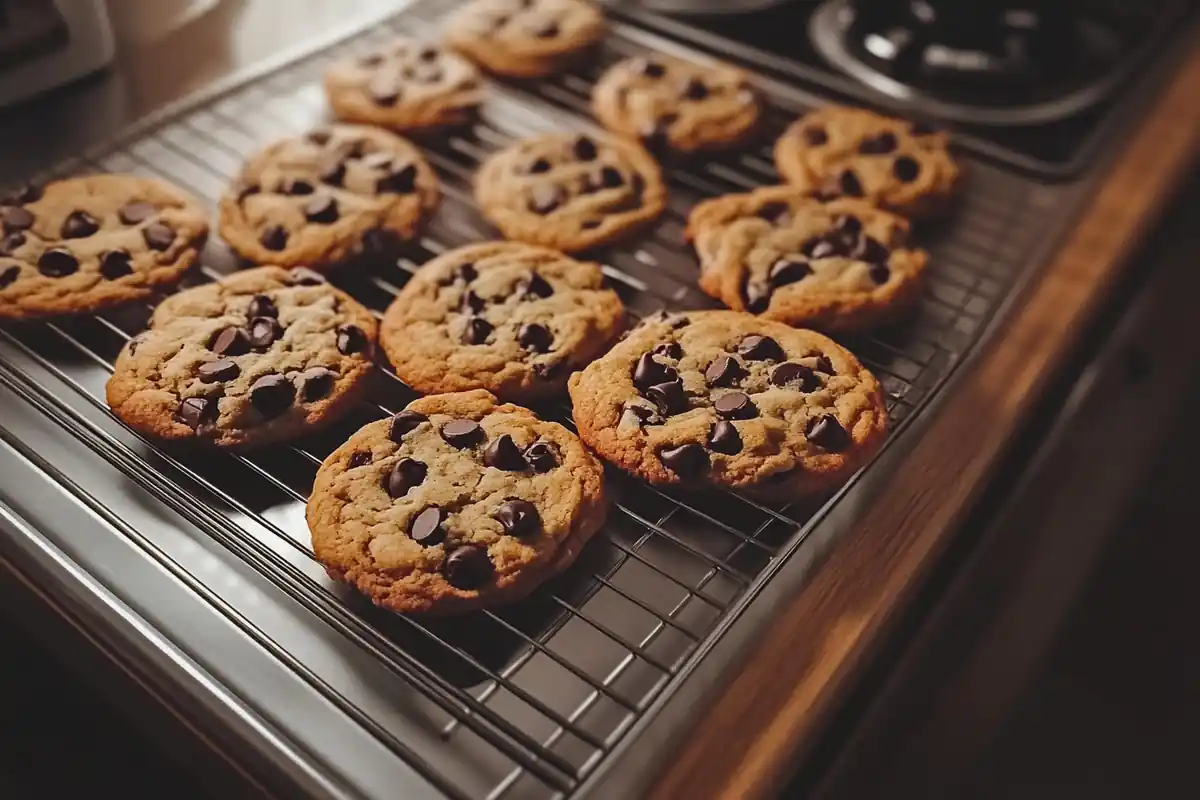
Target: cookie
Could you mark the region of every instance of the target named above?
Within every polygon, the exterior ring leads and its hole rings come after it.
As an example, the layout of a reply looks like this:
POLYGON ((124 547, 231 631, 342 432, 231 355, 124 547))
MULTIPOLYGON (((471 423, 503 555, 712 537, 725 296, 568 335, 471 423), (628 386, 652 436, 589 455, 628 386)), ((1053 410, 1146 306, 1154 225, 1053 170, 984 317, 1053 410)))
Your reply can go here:
POLYGON ((572 563, 590 537, 601 527, 605 516, 602 467, 573 434, 559 424, 542 421, 525 408, 499 403, 484 390, 422 397, 391 418, 367 424, 327 458, 317 474, 306 510, 314 551, 332 578, 347 582, 381 606, 399 612, 455 613, 517 600, 572 563))
POLYGON ((129 175, 104 174, 66 179, 39 186, 26 186, 0 198, 0 319, 28 319, 93 312, 150 296, 157 290, 173 286, 195 262, 209 232, 205 212, 189 195, 160 181, 129 175))
POLYGON ((354 125, 339 125, 278 141, 251 157, 220 203, 220 234, 240 256, 251 262, 289 267, 304 266, 321 272, 355 259, 382 259, 392 256, 402 242, 416 237, 440 199, 436 177, 415 146, 403 138, 378 128, 354 125))
POLYGON ((804 191, 771 186, 745 194, 730 195, 707 201, 694 208, 688 229, 701 264, 700 287, 731 308, 798 326, 841 332, 868 329, 893 320, 911 306, 919 296, 928 257, 925 251, 905 246, 910 226, 904 219, 857 199, 841 198, 823 201, 804 191))
POLYGON ((658 165, 644 149, 635 144, 617 139, 599 139, 572 133, 550 133, 517 142, 487 158, 475 178, 475 198, 483 214, 508 238, 571 252, 589 249, 618 239, 655 219, 666 206, 666 190, 658 165))
POLYGON ((135 430, 160 440, 202 440, 223 447, 248 448, 299 437, 335 419, 360 400, 373 367, 372 353, 377 327, 371 312, 309 270, 260 267, 172 295, 157 307, 147 330, 131 339, 118 357, 107 385, 107 401, 116 415, 135 430))
POLYGON ((743 71, 725 64, 704 65, 660 55, 623 59, 606 71, 594 87, 592 98, 593 113, 608 130, 627 138, 638 138, 653 152, 673 151, 687 153, 703 150, 727 148, 742 143, 753 133, 762 113, 758 94, 752 90, 743 71))
POLYGON ((706 311, 663 315, 648 319, 603 357, 572 377, 568 385, 580 438, 602 458, 653 484, 677 484, 690 488, 728 488, 771 500, 792 500, 836 487, 867 461, 883 441, 886 431, 886 412, 879 383, 847 350, 818 333, 732 311, 706 311))
POLYGON ((448 44, 485 69, 498 75, 522 78, 548 77, 583 56, 606 35, 607 27, 602 13, 594 4, 580 0, 471 0, 460 7, 448 20, 444 35, 448 44))
POLYGON ((445 253, 423 266, 390 306, 381 325, 381 342, 399 377, 423 395, 483 388, 506 400, 529 402, 564 392, 569 373, 581 368, 607 349, 623 329, 624 308, 617 294, 604 286, 599 265, 576 261, 554 250, 524 244, 503 242, 471 245, 445 253))
POLYGON ((483 97, 479 72, 471 62, 442 48, 399 37, 377 47, 366 54, 337 61, 325 72, 324 87, 329 103, 338 118, 350 122, 377 125, 400 131, 425 132, 434 129, 463 124, 472 118, 483 97))
POLYGON ((831 195, 857 197, 909 217, 929 216, 945 211, 960 179, 960 169, 948 150, 948 137, 922 125, 880 115, 863 109, 829 106, 808 113, 793 123, 775 144, 775 164, 786 181, 818 186, 831 195))

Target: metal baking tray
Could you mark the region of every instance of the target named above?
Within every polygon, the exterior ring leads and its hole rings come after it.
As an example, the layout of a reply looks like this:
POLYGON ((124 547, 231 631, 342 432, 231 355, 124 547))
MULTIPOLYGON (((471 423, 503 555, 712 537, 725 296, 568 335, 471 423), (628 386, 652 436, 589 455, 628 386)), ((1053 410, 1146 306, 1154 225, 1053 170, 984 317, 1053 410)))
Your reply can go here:
MULTIPOLYGON (((896 469, 954 372, 999 325, 1002 313, 1077 208, 1086 185, 1045 185, 964 153, 970 180, 954 217, 918 232, 933 254, 928 284, 916 312, 900 326, 844 341, 876 374, 885 388, 893 432, 883 454, 836 495, 819 503, 766 505, 732 493, 664 491, 610 470, 610 521, 573 568, 518 605, 435 622, 386 613, 329 580, 312 556, 302 511, 318 463, 358 426, 408 402, 415 394, 384 368, 369 403, 333 430, 301 442, 246 456, 163 448, 135 436, 107 414, 102 385, 122 344, 145 324, 151 305, 63 321, 0 326, 0 414, 0 459, 55 488, 19 493, 0 476, 0 530, 77 589, 111 618, 139 659, 163 663, 163 674, 223 713, 221 724, 255 742, 263 759, 285 761, 314 796, 626 797, 645 787, 697 712, 721 690, 718 678, 767 627, 774 608, 796 592, 829 544, 850 529, 879 478, 896 469)), ((247 155, 269 141, 328 121, 319 78, 329 60, 365 50, 390 35, 433 36, 453 0, 423 0, 350 37, 171 109, 35 179, 98 171, 130 172, 163 178, 213 204, 247 155)), ((591 86, 607 64, 632 53, 659 50, 704 59, 684 45, 619 23, 593 62, 541 82, 494 83, 480 119, 472 128, 419 143, 441 177, 445 199, 427 234, 394 265, 333 280, 378 313, 425 260, 451 247, 496 236, 471 204, 470 177, 485 155, 537 130, 593 130, 587 107, 591 86)), ((633 315, 714 305, 696 286, 697 265, 681 239, 687 212, 699 199, 776 182, 769 142, 789 120, 821 99, 759 76, 772 108, 763 140, 743 151, 668 165, 671 205, 658 224, 631 242, 594 253, 633 315)), ((189 285, 215 279, 239 265, 215 235, 189 285)), ((569 408, 560 403, 539 411, 570 426, 569 408)))

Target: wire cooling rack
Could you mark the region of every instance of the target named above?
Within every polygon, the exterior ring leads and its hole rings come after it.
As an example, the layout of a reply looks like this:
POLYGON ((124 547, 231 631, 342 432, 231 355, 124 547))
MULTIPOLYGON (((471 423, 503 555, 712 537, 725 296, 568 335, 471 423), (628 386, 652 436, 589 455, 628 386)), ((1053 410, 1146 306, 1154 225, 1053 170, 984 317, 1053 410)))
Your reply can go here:
MULTIPOLYGON (((452 797, 569 796, 621 743, 632 726, 693 666, 700 651, 781 553, 792 551, 830 505, 766 505, 732 493, 664 491, 609 471, 612 505, 608 523, 575 566, 514 607, 474 613, 451 623, 407 618, 382 612, 326 578, 312 556, 302 513, 317 465, 358 426, 401 407, 416 395, 385 369, 368 403, 336 428, 297 444, 247 456, 163 450, 144 440, 126 452, 130 463, 166 476, 199 504, 192 516, 223 535, 220 541, 386 665, 399 687, 408 687, 407 714, 420 717, 425 737, 399 736, 379 708, 364 708, 326 687, 323 691, 452 797)), ((911 319, 886 331, 844 341, 883 382, 895 437, 915 417, 977 341, 986 323, 1011 291, 1048 223, 1037 184, 969 159, 970 181, 955 218, 920 234, 933 255, 926 292, 911 319)), ((40 178, 98 171, 130 172, 169 180, 213 205, 246 156, 269 141, 327 121, 319 75, 329 60, 364 50, 393 34, 432 35, 451 0, 426 0, 375 28, 133 132, 40 178)), ((470 179, 480 160, 515 139, 543 130, 592 128, 586 111, 591 87, 606 64, 650 47, 690 52, 619 24, 594 62, 543 82, 493 85, 489 102, 473 128, 419 143, 442 179, 444 202, 426 237, 410 245, 396 264, 333 280, 379 314, 421 264, 446 249, 496 236, 471 204, 470 179)), ((755 149, 668 167, 671 205, 659 224, 636 240, 594 255, 635 318, 658 310, 712 307, 696 286, 697 266, 682 237, 687 211, 702 198, 776 182, 767 136, 755 149)), ((56 322, 0 327, 0 336, 102 409, 104 379, 124 342, 143 328, 152 308, 144 306, 56 322)), ((775 134, 812 99, 763 81, 772 105, 768 128, 775 134)), ((215 236, 191 285, 218 278, 239 265, 215 236)), ((570 426, 569 410, 561 404, 538 410, 570 426)))

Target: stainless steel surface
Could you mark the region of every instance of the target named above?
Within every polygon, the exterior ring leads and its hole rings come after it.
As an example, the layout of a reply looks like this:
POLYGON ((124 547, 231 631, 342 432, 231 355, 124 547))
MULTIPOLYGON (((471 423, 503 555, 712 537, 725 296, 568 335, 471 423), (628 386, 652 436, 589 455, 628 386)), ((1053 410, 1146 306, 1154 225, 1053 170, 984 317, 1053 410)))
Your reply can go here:
MULTIPOLYGON (((1003 312, 1077 208, 1086 184, 1044 186, 968 156, 971 181, 955 218, 924 233, 934 254, 928 290, 910 323, 847 343, 881 376, 896 430, 883 457, 823 506, 765 506, 731 494, 702 496, 656 490, 614 473, 611 521, 574 569, 516 607, 450 621, 424 621, 383 613, 330 581, 311 555, 302 510, 316 464, 352 428, 413 396, 390 372, 358 416, 324 437, 248 457, 159 448, 136 437, 110 417, 101 391, 118 348, 143 324, 149 309, 137 307, 92 318, 0 328, 0 434, 9 468, 0 473, 0 499, 13 511, 0 548, 18 567, 38 568, 54 590, 113 606, 113 615, 95 622, 117 646, 136 646, 156 668, 157 681, 186 688, 217 726, 284 771, 303 763, 305 791, 327 796, 415 796, 438 792, 461 797, 636 796, 701 707, 720 690, 719 676, 770 623, 772 609, 795 593, 828 545, 851 526, 878 479, 897 467, 952 372, 998 327, 1003 312), (211 680, 190 678, 184 658, 211 680)), ((450 0, 429 0, 357 37, 147 122, 55 168, 54 173, 124 170, 167 178, 212 203, 250 149, 325 120, 318 75, 329 58, 363 50, 396 31, 430 36, 450 0)), ((586 96, 603 63, 646 48, 694 52, 619 24, 597 63, 537 85, 496 85, 480 122, 470 131, 424 143, 447 192, 431 231, 396 267, 337 279, 367 305, 380 310, 424 259, 448 247, 492 235, 470 204, 468 180, 479 158, 517 137, 545 128, 587 129, 586 96)), ((672 207, 657 227, 630 245, 596 254, 634 314, 710 305, 694 286, 695 265, 680 244, 685 211, 699 198, 777 181, 766 148, 670 169, 672 207)), ((775 131, 815 98, 763 78, 775 131)), ((212 280, 236 264, 216 241, 195 281, 212 280)), ((556 405, 545 412, 569 422, 567 409, 556 405)))

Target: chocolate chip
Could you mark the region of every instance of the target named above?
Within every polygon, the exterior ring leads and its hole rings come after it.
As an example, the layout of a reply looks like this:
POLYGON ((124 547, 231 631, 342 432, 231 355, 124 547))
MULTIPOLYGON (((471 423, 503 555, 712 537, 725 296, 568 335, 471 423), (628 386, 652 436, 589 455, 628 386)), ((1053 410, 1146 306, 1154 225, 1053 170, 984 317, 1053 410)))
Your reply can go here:
POLYGON ((394 81, 389 80, 385 81, 373 81, 368 90, 372 101, 377 105, 383 107, 390 107, 395 105, 399 100, 401 93, 401 89, 394 81))
POLYGON ((869 274, 872 280, 878 284, 885 284, 890 278, 891 273, 889 268, 884 264, 874 264, 870 266, 869 274))
POLYGON ((728 455, 738 454, 742 449, 743 444, 739 433, 734 425, 728 421, 720 420, 711 428, 708 440, 708 447, 714 451, 728 455))
POLYGON ((640 59, 635 65, 635 71, 639 74, 651 78, 660 78, 664 76, 666 72, 666 68, 662 63, 649 59, 640 59))
POLYGON ((849 436, 837 419, 831 415, 824 415, 810 420, 806 426, 806 436, 808 440, 829 451, 836 452, 844 449, 849 442, 849 436))
POLYGON ((14 283, 17 279, 20 273, 20 267, 16 265, 11 265, 0 270, 0 289, 4 289, 14 283))
POLYGON ((457 271, 457 277, 468 283, 474 280, 478 277, 478 272, 474 264, 470 262, 468 262, 461 265, 457 271))
POLYGON ((361 158, 366 154, 374 150, 374 145, 365 139, 359 138, 342 142, 337 147, 337 151, 347 158, 361 158))
POLYGON ((757 216, 770 222, 776 225, 781 225, 790 219, 790 208, 787 203, 779 201, 765 203, 757 212, 757 216))
POLYGON ((827 239, 820 238, 808 239, 802 246, 801 251, 808 257, 814 259, 828 258, 837 255, 837 248, 835 244, 827 239))
POLYGON ((130 253, 124 250, 112 250, 102 253, 99 259, 100 274, 108 280, 115 280, 133 273, 130 253))
POLYGON ((337 201, 334 197, 327 195, 320 195, 315 197, 305 205, 305 218, 310 222, 324 224, 331 224, 339 219, 339 211, 337 201))
POLYGON ((544 184, 533 187, 528 204, 529 209, 535 213, 545 215, 557 209, 562 203, 564 199, 563 190, 558 186, 550 184, 544 184))
POLYGON ((447 581, 454 587, 465 590, 476 589, 488 582, 494 573, 494 567, 484 547, 472 545, 462 545, 450 552, 443 565, 443 573, 447 581))
POLYGON ((819 388, 821 384, 813 371, 807 367, 793 362, 786 362, 775 367, 770 374, 770 383, 782 387, 792 383, 799 383, 799 390, 805 392, 812 392, 819 388))
POLYGON ((240 375, 240 368, 232 359, 221 359, 216 361, 202 364, 197 368, 197 376, 200 381, 207 383, 231 381, 240 375))
POLYGON ((201 426, 214 423, 219 415, 218 404, 216 400, 202 397, 185 398, 180 404, 177 411, 178 417, 193 430, 198 430, 201 426))
POLYGON ((597 170, 591 171, 585 181, 586 191, 593 192, 609 188, 618 188, 624 184, 624 177, 619 169, 611 165, 607 165, 597 170))
POLYGON ((445 532, 442 525, 446 515, 442 509, 436 506, 429 506, 414 517, 409 530, 410 537, 417 543, 425 547, 430 547, 441 543, 445 538, 445 532))
POLYGON ((468 317, 462 336, 462 341, 467 344, 476 345, 485 343, 487 339, 494 329, 493 325, 482 317, 476 316, 468 317))
POLYGON ((125 205, 118 211, 118 216, 122 223, 129 225, 137 225, 154 216, 157 212, 157 207, 150 203, 146 202, 135 201, 125 205))
POLYGON ((705 370, 705 380, 711 386, 722 386, 727 387, 735 385, 739 379, 745 375, 745 371, 737 360, 727 355, 722 355, 714 359, 705 370))
POLYGON ((642 132, 641 139, 644 147, 652 153, 660 154, 666 151, 670 145, 670 128, 678 119, 678 114, 672 112, 661 115, 647 130, 642 132))
POLYGON ((687 479, 698 476, 709 467, 709 456, 702 446, 694 443, 689 443, 676 447, 663 449, 658 453, 663 464, 682 478, 687 479))
POLYGON ((261 185, 254 183, 242 186, 237 193, 237 199, 239 203, 241 203, 250 196, 258 194, 261 192, 261 185))
POLYGON ((897 146, 897 140, 895 135, 891 132, 882 132, 876 136, 865 139, 859 145, 859 153, 869 155, 886 154, 894 151, 897 146))
POLYGON ((42 197, 42 186, 35 184, 27 184, 11 190, 0 199, 0 204, 13 205, 20 205, 34 202, 42 197))
POLYGON ((535 272, 529 278, 523 285, 522 292, 526 298, 533 297, 548 297, 554 293, 554 287, 550 285, 550 282, 535 272))
POLYGON ((839 180, 839 188, 842 194, 851 197, 864 197, 864 191, 860 181, 856 173, 852 169, 848 168, 841 173, 839 180))
POLYGON ((741 340, 737 346, 737 352, 744 357, 751 360, 785 360, 785 355, 782 349, 774 339, 758 335, 750 335, 741 340))
POLYGON ((470 447, 482 441, 483 437, 483 429, 477 422, 465 419, 455 419, 443 424, 441 431, 441 436, 445 441, 455 447, 462 449, 470 447))
POLYGON ((208 348, 213 352, 222 356, 238 356, 247 353, 250 348, 250 340, 245 330, 234 325, 220 330, 211 338, 208 348))
POLYGON ((505 434, 491 441, 486 448, 484 454, 484 462, 486 466, 508 471, 524 471, 528 465, 520 450, 511 436, 505 434))
POLYGON ((464 312, 472 312, 477 313, 482 311, 486 306, 486 300, 473 290, 468 290, 462 297, 460 304, 460 310, 464 312))
POLYGON ((69 251, 63 248, 55 248, 43 252, 38 261, 38 268, 41 273, 49 277, 63 277, 75 273, 79 267, 78 259, 69 251))
POLYGON ((26 238, 25 234, 18 232, 14 232, 3 237, 0 241, 0 256, 11 256, 15 251, 26 243, 26 238))
POLYGON ((622 422, 624 422, 626 415, 630 415, 640 427, 644 424, 661 424, 664 420, 655 410, 638 405, 626 405, 622 415, 622 422))
POLYGON ((370 451, 360 450, 352 453, 348 461, 347 469, 351 469, 358 468, 370 464, 372 460, 372 454, 370 451))
POLYGON ((427 46, 422 48, 416 56, 422 61, 436 61, 440 56, 440 52, 434 47, 427 46))
POLYGON ((509 499, 502 503, 492 515, 501 525, 507 535, 520 537, 536 533, 540 530, 541 524, 540 517, 536 508, 532 503, 518 499, 509 499))
POLYGON ((876 239, 863 235, 851 253, 853 257, 874 264, 886 264, 890 256, 890 250, 876 239))
POLYGON ((304 196, 311 195, 315 190, 314 185, 308 180, 301 178, 287 178, 281 186, 280 191, 284 194, 292 196, 304 196))
MULTIPOLYGON (((402 497, 407 494, 410 489, 421 484, 426 478, 428 470, 426 464, 417 460, 405 457, 398 460, 386 476, 384 487, 390 497, 394 499, 402 497)), ((418 539, 414 534, 413 538, 418 539)))
POLYGON ((176 236, 174 229, 168 225, 163 223, 153 223, 142 229, 143 239, 152 250, 159 251, 165 251, 174 243, 176 236))
POLYGON ((802 134, 806 144, 810 146, 820 146, 828 143, 828 135, 824 128, 817 126, 812 126, 803 129, 802 134))
POLYGON ((324 284, 326 281, 322 275, 310 269, 303 267, 298 267, 290 270, 288 277, 289 282, 293 285, 306 286, 315 286, 324 284))
POLYGON ((378 179, 375 188, 378 193, 408 194, 414 192, 417 174, 417 170, 414 164, 408 164, 395 169, 387 175, 378 179))
POLYGON ((681 379, 677 378, 674 380, 653 385, 645 393, 646 397, 653 402, 664 416, 668 416, 686 411, 688 406, 687 398, 681 379))
POLYGON ((862 221, 857 217, 847 214, 837 216, 835 223, 840 231, 852 236, 856 236, 860 234, 862 230, 862 221))
POLYGON ((550 351, 554 338, 550 330, 541 324, 529 323, 521 326, 518 332, 518 342, 522 347, 543 353, 550 351))
POLYGON ((598 151, 595 143, 589 138, 585 136, 580 136, 575 142, 573 146, 573 153, 576 159, 583 161, 591 161, 597 157, 598 151))
POLYGON ((558 454, 556 448, 549 442, 539 440, 528 447, 523 455, 525 459, 535 472, 544 473, 549 471, 558 465, 558 454))
POLYGON ((35 218, 33 214, 24 208, 15 207, 5 207, 0 214, 0 222, 6 232, 11 232, 25 230, 29 228, 33 225, 35 218))
POLYGON ((555 20, 547 20, 532 30, 533 35, 539 38, 553 38, 558 36, 560 32, 560 26, 555 20))
POLYGON ((756 314, 764 312, 769 308, 771 295, 771 287, 749 280, 748 280, 744 290, 745 302, 746 310, 756 314))
POLYGON ((827 374, 832 375, 836 374, 831 361, 826 355, 822 354, 817 357, 816 362, 816 369, 827 374))
POLYGON ((678 342, 667 342, 657 345, 651 352, 656 355, 659 355, 677 360, 683 358, 683 350, 681 346, 678 342))
POLYGON ((547 172, 551 169, 552 166, 548 160, 544 158, 538 158, 528 167, 528 172, 532 174, 537 174, 547 172))
POLYGON ((267 249, 273 251, 281 251, 286 247, 288 239, 288 231, 281 225, 271 225, 264 229, 260 236, 260 243, 267 249))
POLYGON ((264 350, 283 336, 283 328, 276 319, 264 316, 252 318, 249 322, 248 342, 255 350, 264 350))
POLYGON ((247 318, 264 317, 277 318, 279 314, 278 308, 270 297, 265 295, 256 295, 250 301, 247 308, 247 318))
POLYGON ((558 360, 537 362, 533 364, 533 371, 539 378, 547 380, 558 378, 565 367, 565 362, 558 360))
POLYGON ((651 353, 646 353, 638 360, 633 373, 633 383, 638 389, 645 391, 654 385, 674 380, 679 377, 677 371, 671 367, 661 364, 653 359, 651 353))
POLYGON ((338 187, 343 186, 346 173, 346 164, 339 158, 326 159, 324 163, 319 166, 319 177, 322 182, 328 185, 338 187))
POLYGON ((257 379, 250 387, 250 398, 252 406, 263 416, 267 418, 277 417, 287 411, 292 404, 295 391, 291 382, 283 376, 275 374, 268 374, 257 379))
POLYGON ((896 158, 892 165, 892 171, 896 178, 904 182, 912 182, 918 178, 920 171, 920 164, 914 159, 907 156, 901 156, 896 158))
POLYGON ((393 416, 389 428, 389 439, 396 443, 401 443, 405 435, 429 419, 424 415, 413 411, 403 410, 393 416))
POLYGON ((593 230, 598 228, 603 224, 603 220, 594 218, 589 218, 581 222, 581 230, 593 230))
POLYGON ((749 396, 741 392, 730 392, 722 395, 715 400, 714 407, 719 416, 728 419, 744 419, 756 416, 757 410, 749 396))
POLYGON ((358 353, 366 353, 369 349, 370 343, 364 331, 356 325, 342 325, 337 330, 336 346, 340 353, 347 355, 358 353))
POLYGON ((100 226, 98 221, 87 212, 78 210, 70 213, 65 219, 61 227, 61 236, 66 239, 79 238, 84 238, 92 235, 98 231, 100 226))
POLYGON ((709 94, 708 88, 701 79, 694 77, 687 81, 682 93, 684 98, 689 100, 698 101, 706 99, 709 94))
POLYGON ((299 394, 302 402, 311 403, 326 397, 333 391, 337 374, 328 368, 322 367, 313 367, 302 372, 299 376, 299 394))
POLYGON ((791 259, 780 259, 773 264, 769 273, 769 279, 772 286, 776 288, 782 286, 798 282, 812 274, 812 269, 808 263, 791 259))

